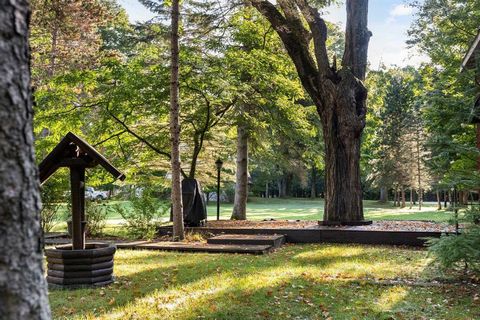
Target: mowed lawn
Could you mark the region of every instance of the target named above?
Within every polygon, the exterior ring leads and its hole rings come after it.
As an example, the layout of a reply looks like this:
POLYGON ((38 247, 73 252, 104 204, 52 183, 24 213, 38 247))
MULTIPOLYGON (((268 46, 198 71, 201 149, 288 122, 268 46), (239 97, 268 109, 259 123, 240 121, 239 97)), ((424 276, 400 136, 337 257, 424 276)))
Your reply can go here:
POLYGON ((227 319, 231 320, 266 319, 480 319, 480 302, 478 290, 467 285, 434 283, 432 279, 437 276, 435 269, 430 266, 426 251, 383 246, 369 246, 320 244, 316 245, 288 245, 267 256, 177 253, 171 252, 118 250, 115 260, 115 283, 105 288, 72 290, 51 290, 49 297, 55 319, 227 319))
MULTIPOLYGON (((299 220, 321 220, 323 216, 324 201, 320 199, 310 199, 292 198, 286 199, 272 198, 268 199, 262 198, 250 198, 247 207, 247 218, 251 220, 276 219, 299 220)), ((453 218, 453 212, 443 210, 437 211, 435 203, 425 203, 421 211, 416 205, 413 209, 393 207, 392 203, 382 204, 376 201, 365 200, 364 203, 365 218, 372 220, 431 220, 439 222, 445 222, 453 218)), ((233 203, 221 203, 220 214, 220 219, 230 219, 233 207, 233 203)), ((109 214, 107 225, 110 228, 121 225, 125 221, 117 214, 109 214)), ((216 203, 210 202, 207 208, 208 215, 208 219, 212 220, 216 219, 216 203)), ((111 201, 105 202, 108 206, 114 204, 129 207, 130 205, 128 201, 111 201)), ((56 229, 57 232, 66 228, 65 223, 60 223, 56 229)), ((167 214, 161 219, 168 222, 169 214, 167 214)))
MULTIPOLYGON (((257 220, 268 219, 309 220, 319 220, 323 218, 324 201, 320 199, 311 199, 293 198, 285 199, 275 198, 271 199, 259 198, 251 198, 247 205, 247 215, 248 219, 257 220)), ((364 213, 366 219, 375 220, 422 220, 447 221, 452 218, 453 214, 451 211, 438 211, 435 203, 426 203, 420 211, 416 205, 412 209, 393 207, 392 203, 381 204, 377 201, 364 200, 364 213)), ((221 204, 220 214, 222 219, 229 219, 233 208, 233 204, 221 204)), ((216 218, 216 204, 211 202, 208 208, 208 216, 210 220, 216 218)))

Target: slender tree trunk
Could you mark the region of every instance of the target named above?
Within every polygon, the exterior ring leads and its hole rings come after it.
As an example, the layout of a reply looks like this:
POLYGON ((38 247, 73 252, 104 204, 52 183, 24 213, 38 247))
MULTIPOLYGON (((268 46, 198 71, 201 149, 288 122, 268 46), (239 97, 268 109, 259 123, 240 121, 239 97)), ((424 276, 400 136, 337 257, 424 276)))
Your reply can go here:
POLYGON ((419 210, 422 210, 423 198, 422 182, 421 175, 421 164, 420 143, 420 134, 419 129, 417 129, 416 134, 416 141, 417 161, 417 168, 418 188, 418 194, 419 210))
POLYGON ((181 178, 181 165, 179 145, 180 145, 180 126, 179 115, 180 111, 179 100, 179 43, 178 39, 179 25, 179 0, 172 0, 171 17, 171 74, 170 97, 170 130, 172 151, 171 152, 172 186, 172 192, 171 196, 173 213, 173 236, 174 240, 184 240, 183 206, 182 201, 181 178))
POLYGON ((196 170, 197 166, 198 157, 200 153, 201 149, 201 146, 198 137, 194 137, 194 147, 191 160, 191 164, 188 176, 188 178, 193 179, 195 179, 196 170))
POLYGON ((28 26, 30 13, 27 0, 0 0, 0 181, 0 315, 0 319, 50 319, 50 313, 46 282, 44 277, 40 219, 40 200, 37 168, 34 157, 34 142, 32 126, 32 118, 33 114, 30 81, 28 35, 28 26))
POLYGON ((463 190, 462 193, 462 203, 460 204, 464 205, 468 205, 468 201, 469 191, 467 190, 463 190))
POLYGON ((317 180, 317 171, 315 165, 313 165, 311 171, 312 169, 311 176, 312 174, 311 181, 311 188, 310 197, 312 198, 316 198, 317 194, 316 186, 317 180))
POLYGON ((413 189, 414 188, 410 187, 410 204, 409 209, 412 209, 413 205, 413 200, 414 202, 413 195, 414 197, 413 193, 413 189))
POLYGON ((236 174, 236 179, 235 194, 234 205, 232 214, 231 219, 236 220, 246 220, 246 208, 248 192, 248 135, 246 126, 243 124, 239 124, 237 127, 237 151, 236 174))
POLYGON ((395 208, 397 206, 398 198, 398 192, 396 188, 393 190, 394 194, 394 199, 393 204, 395 208))
POLYGON ((384 203, 388 202, 388 191, 386 187, 382 186, 381 188, 380 186, 380 197, 379 202, 384 203))
POLYGON ((443 192, 444 202, 444 208, 447 209, 448 196, 447 191, 445 191, 443 192))
POLYGON ((423 200, 423 191, 420 187, 420 189, 418 189, 418 200, 419 210, 422 210, 423 200))
POLYGON ((440 192, 437 188, 436 192, 437 204, 437 210, 441 210, 442 208, 441 197, 440 192))
POLYGON ((406 204, 405 205, 406 201, 405 189, 403 185, 401 187, 401 208, 405 208, 406 204))
POLYGON ((56 22, 55 21, 53 28, 52 33, 50 57, 50 64, 48 70, 48 74, 51 78, 55 75, 56 63, 57 52, 58 34, 59 28, 56 22))
POLYGON ((266 182, 265 189, 265 197, 268 198, 269 198, 269 184, 270 183, 266 182))

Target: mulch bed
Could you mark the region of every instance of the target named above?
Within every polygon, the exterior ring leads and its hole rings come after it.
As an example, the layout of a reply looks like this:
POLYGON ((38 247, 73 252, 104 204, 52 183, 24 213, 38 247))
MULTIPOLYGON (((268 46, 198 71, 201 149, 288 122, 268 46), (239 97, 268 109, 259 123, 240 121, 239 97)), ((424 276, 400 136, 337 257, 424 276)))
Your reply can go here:
POLYGON ((240 228, 265 229, 316 229, 329 230, 333 229, 354 230, 377 231, 417 231, 440 232, 455 232, 454 226, 444 223, 439 223, 431 221, 416 221, 410 220, 402 221, 398 220, 394 221, 385 220, 379 221, 373 221, 372 225, 354 226, 320 226, 317 221, 280 220, 256 221, 223 220, 217 221, 208 221, 205 227, 208 228, 231 229, 240 228))

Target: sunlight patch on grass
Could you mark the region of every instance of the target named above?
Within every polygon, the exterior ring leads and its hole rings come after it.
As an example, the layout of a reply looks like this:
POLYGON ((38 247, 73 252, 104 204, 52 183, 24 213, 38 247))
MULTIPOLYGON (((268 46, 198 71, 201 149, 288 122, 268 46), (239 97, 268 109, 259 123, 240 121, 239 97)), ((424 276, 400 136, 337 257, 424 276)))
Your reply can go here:
POLYGON ((440 319, 476 319, 478 312, 469 292, 445 291, 440 288, 423 288, 376 284, 368 280, 379 279, 419 279, 423 277, 429 261, 425 252, 395 247, 322 244, 306 245, 287 245, 268 256, 164 252, 160 251, 118 250, 115 259, 115 283, 107 287, 98 289, 65 290, 51 290, 49 297, 55 319, 160 319, 164 320, 211 319, 239 320, 248 319, 324 319, 330 316, 334 319, 386 319, 390 318, 411 319, 421 317, 440 319), (432 300, 432 305, 424 305, 427 298, 432 300))
POLYGON ((407 288, 403 287, 392 287, 386 289, 377 300, 375 303, 379 311, 390 311, 397 304, 403 300, 407 296, 408 292, 407 288))

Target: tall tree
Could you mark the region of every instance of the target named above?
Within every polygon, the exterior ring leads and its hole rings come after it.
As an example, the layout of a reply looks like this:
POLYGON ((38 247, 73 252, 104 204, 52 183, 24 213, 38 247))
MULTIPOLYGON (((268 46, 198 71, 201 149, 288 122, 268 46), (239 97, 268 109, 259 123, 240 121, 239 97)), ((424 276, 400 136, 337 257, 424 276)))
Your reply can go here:
POLYGON ((294 63, 303 86, 313 100, 322 123, 323 136, 325 144, 326 180, 326 190, 324 220, 333 222, 342 221, 359 221, 364 219, 360 175, 360 147, 361 137, 365 124, 367 91, 362 82, 366 73, 368 45, 371 33, 367 28, 368 0, 346 0, 347 16, 345 42, 345 48, 342 60, 342 68, 338 69, 335 60, 330 63, 326 45, 327 37, 327 26, 317 10, 306 0, 279 0, 277 6, 268 1, 252 0, 252 5, 267 18, 280 37, 290 57, 294 63), (313 52, 309 47, 313 40, 313 52), (305 27, 304 19, 307 23, 308 31, 305 27))
POLYGON ((42 258, 41 232, 39 215, 40 207, 39 186, 34 158, 32 119, 33 114, 30 84, 28 33, 30 11, 26 0, 0 0, 0 75, 0 147, 0 214, 0 241, 1 245, 0 268, 0 319, 50 319, 50 314, 46 283, 44 277, 42 258))
POLYGON ((121 15, 122 9, 112 1, 94 0, 72 0, 68 1, 58 0, 31 0, 32 12, 32 24, 30 36, 30 42, 32 47, 33 77, 35 87, 45 84, 47 79, 70 70, 80 70, 91 69, 99 64, 101 40, 101 35, 97 30, 107 27, 116 15, 121 15))
POLYGON ((171 73, 170 96, 170 124, 171 146, 172 189, 171 193, 173 216, 173 236, 175 240, 184 240, 184 235, 183 211, 181 181, 181 167, 180 152, 179 148, 180 144, 180 124, 179 117, 180 113, 179 96, 179 8, 179 0, 173 0, 171 10, 171 73))
POLYGON ((234 201, 234 205, 231 219, 238 220, 246 220, 246 208, 248 193, 248 128, 244 122, 240 121, 237 125, 237 138, 236 173, 235 196, 234 201))
POLYGON ((470 188, 478 188, 480 175, 476 169, 477 163, 478 151, 475 145, 476 134, 474 125, 470 123, 472 115, 472 107, 478 92, 474 82, 473 70, 459 73, 459 68, 466 53, 477 33, 480 16, 480 0, 426 0, 424 1, 410 1, 417 10, 416 18, 409 31, 410 43, 430 58, 430 62, 420 68, 423 84, 423 90, 419 95, 422 100, 423 108, 423 120, 426 132, 426 143, 431 152, 427 167, 437 181, 437 187, 447 190, 454 186, 464 191, 470 188))

